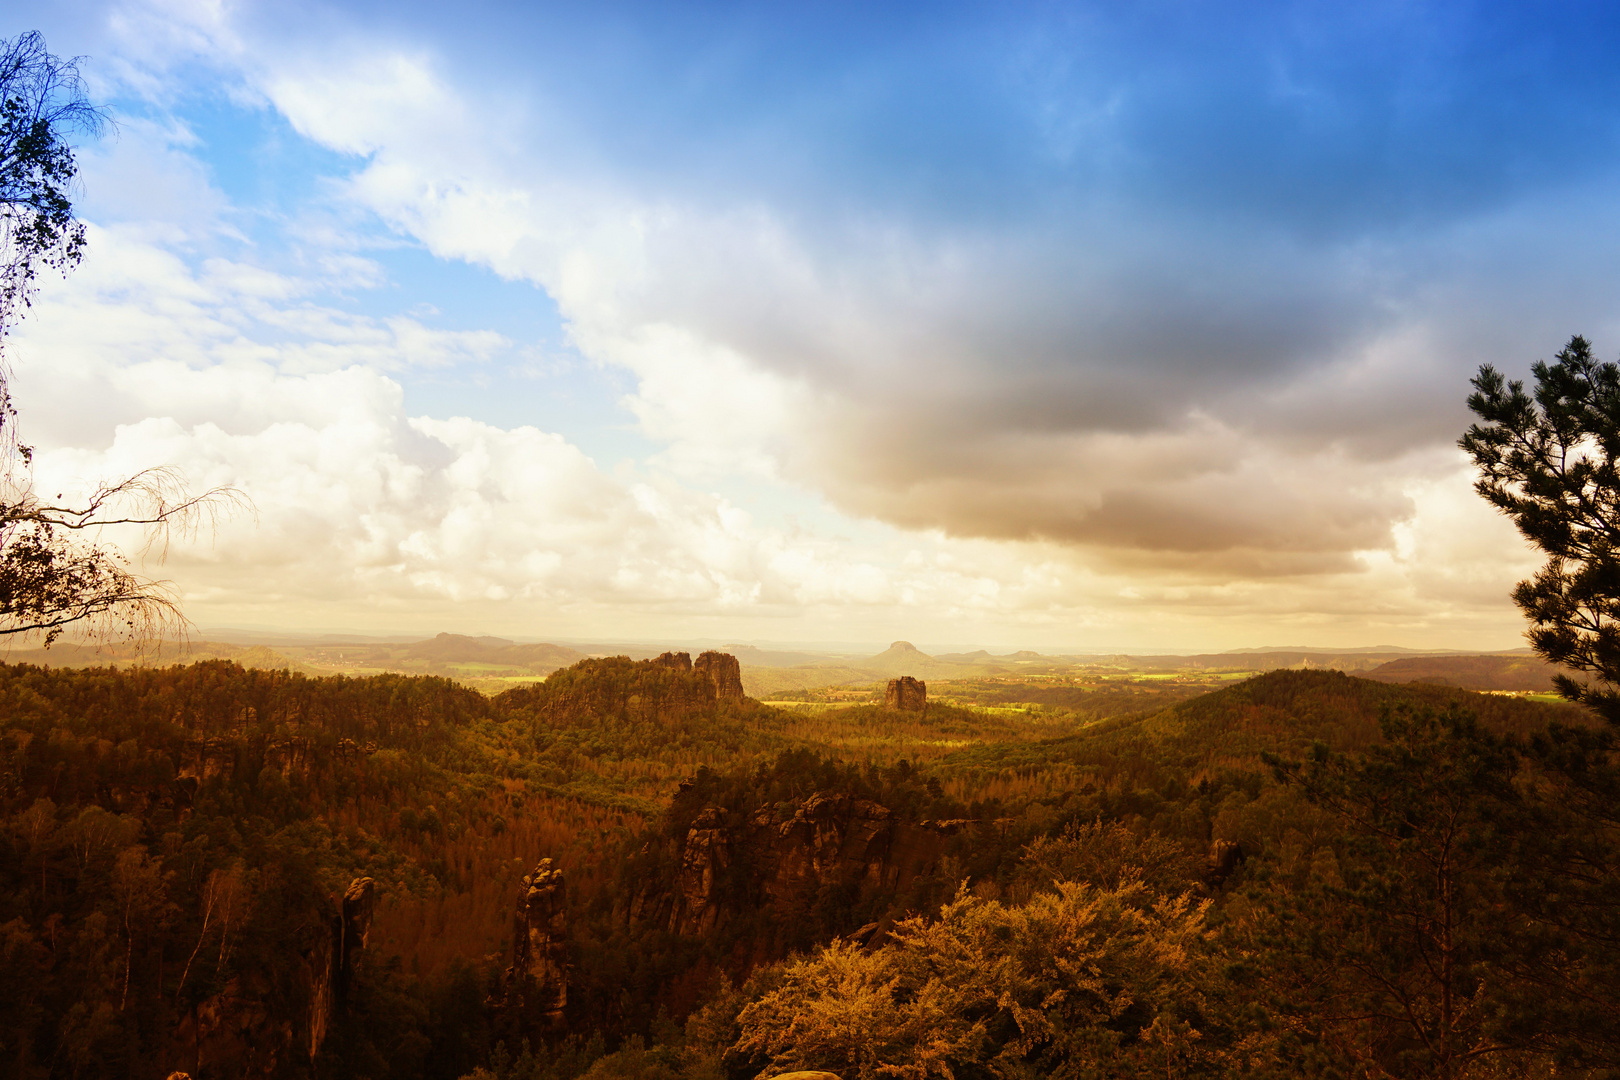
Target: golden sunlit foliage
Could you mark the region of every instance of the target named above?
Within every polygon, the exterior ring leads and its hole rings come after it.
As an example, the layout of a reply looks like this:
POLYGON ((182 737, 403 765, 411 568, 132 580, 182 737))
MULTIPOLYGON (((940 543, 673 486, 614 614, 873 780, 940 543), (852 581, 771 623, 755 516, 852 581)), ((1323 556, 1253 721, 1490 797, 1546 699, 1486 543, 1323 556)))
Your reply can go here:
POLYGON ((933 918, 913 918, 895 926, 889 943, 873 951, 836 941, 809 958, 786 964, 778 987, 741 1009, 735 1054, 763 1057, 774 1070, 823 1069, 864 1080, 892 1077, 914 1080, 978 1073, 999 1077, 1129 1077, 1162 1072, 1196 1053, 1202 1009, 1201 969, 1206 960, 1206 901, 1157 896, 1139 881, 1129 880, 1110 890, 1066 880, 1014 907, 961 892, 933 918))

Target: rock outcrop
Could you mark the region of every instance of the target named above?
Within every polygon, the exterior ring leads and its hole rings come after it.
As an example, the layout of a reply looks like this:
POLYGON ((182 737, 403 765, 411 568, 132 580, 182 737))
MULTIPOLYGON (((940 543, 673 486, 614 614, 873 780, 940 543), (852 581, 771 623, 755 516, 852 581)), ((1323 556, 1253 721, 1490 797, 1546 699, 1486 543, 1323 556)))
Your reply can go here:
POLYGON ((540 861, 532 872, 523 878, 514 924, 513 963, 505 972, 506 1005, 519 1007, 526 1015, 539 1019, 551 1026, 561 1025, 568 995, 567 944, 568 925, 565 874, 547 858, 540 861))
POLYGON ((366 947, 377 898, 375 882, 371 877, 360 877, 351 882, 341 899, 341 910, 337 920, 335 945, 336 969, 334 1004, 338 1012, 345 1007, 360 953, 366 947))
POLYGON ((352 766, 378 750, 378 744, 373 741, 358 742, 348 737, 341 738, 334 748, 322 755, 310 739, 298 736, 266 738, 249 734, 232 734, 191 739, 179 748, 176 773, 178 778, 200 783, 219 776, 230 778, 244 773, 256 774, 265 768, 275 769, 285 777, 308 776, 322 760, 326 769, 335 765, 352 766))
POLYGON ((829 879, 854 882, 889 889, 897 884, 900 870, 890 860, 895 831, 894 813, 879 803, 846 795, 817 795, 804 801, 789 820, 776 826, 772 845, 777 855, 775 872, 765 883, 766 896, 779 903, 818 888, 829 879))
POLYGON ((239 752, 242 748, 239 741, 222 737, 206 737, 189 742, 182 750, 177 772, 179 777, 205 781, 217 776, 232 776, 236 770, 239 752))
POLYGON ((182 1061, 196 1066, 202 1075, 227 1075, 247 1078, 270 1077, 285 1065, 287 1059, 309 1048, 299 1040, 290 1023, 275 1024, 265 1003, 272 988, 253 978, 232 977, 213 995, 195 1005, 176 1025, 174 1042, 183 1049, 182 1061))
POLYGON ((700 654, 693 666, 693 671, 707 676, 712 682, 717 699, 742 699, 744 695, 739 662, 735 656, 711 650, 700 654))
POLYGON ((1203 883, 1210 890, 1219 889, 1226 881, 1240 864, 1246 860, 1246 854, 1240 842, 1216 839, 1212 842, 1206 862, 1203 883))
POLYGON ((376 883, 369 877, 354 878, 341 897, 333 897, 309 912, 301 932, 279 944, 295 956, 299 977, 291 987, 268 986, 260 973, 247 973, 229 978, 217 993, 197 1003, 175 1026, 175 1045, 184 1048, 184 1061, 197 1068, 199 1075, 266 1077, 284 1074, 297 1060, 312 1061, 319 1052, 335 1020, 344 1011, 369 934, 377 896, 376 883), (291 990, 297 997, 288 1004, 298 1021, 276 1020, 268 1003, 291 990))
MULTIPOLYGON (((878 899, 880 908, 936 863, 946 846, 945 832, 902 821, 884 805, 847 794, 817 794, 798 803, 764 805, 746 817, 712 806, 700 812, 674 847, 677 869, 672 884, 647 883, 630 901, 627 914, 631 923, 655 924, 681 935, 709 937, 736 918, 765 910, 771 914, 761 925, 772 928, 741 947, 736 957, 743 968, 780 958, 790 948, 804 946, 799 939, 815 923, 834 923, 867 900, 878 899)), ((822 933, 861 933, 853 926, 817 925, 822 933)), ((879 927, 863 927, 872 938, 879 927)))
POLYGON ((308 1051, 311 1060, 317 1055, 333 1020, 344 1013, 360 955, 365 947, 376 903, 376 887, 373 878, 361 877, 352 880, 338 903, 338 911, 331 917, 330 947, 315 949, 308 958, 311 981, 308 1051))
POLYGON ((905 711, 926 711, 926 683, 910 676, 903 676, 898 678, 889 680, 886 687, 884 704, 886 709, 905 711))
POLYGON ((732 840, 731 831, 725 827, 725 813, 718 808, 709 808, 700 813, 689 829, 681 850, 681 868, 677 877, 675 901, 669 920, 669 930, 680 934, 705 936, 712 933, 726 913, 719 899, 719 879, 730 866, 732 840))
POLYGON ((705 653, 689 666, 683 666, 686 653, 667 653, 654 660, 633 661, 624 656, 592 658, 550 676, 544 684, 508 692, 510 702, 547 724, 592 724, 604 719, 627 720, 667 724, 710 714, 718 698, 741 695, 740 667, 734 657, 718 653, 705 653))
POLYGON ((729 654, 708 650, 693 660, 687 652, 666 652, 650 660, 632 660, 627 656, 593 657, 551 674, 544 683, 505 692, 500 698, 509 712, 552 725, 593 725, 605 720, 670 724, 711 715, 718 700, 741 701, 744 697, 739 660, 729 654))

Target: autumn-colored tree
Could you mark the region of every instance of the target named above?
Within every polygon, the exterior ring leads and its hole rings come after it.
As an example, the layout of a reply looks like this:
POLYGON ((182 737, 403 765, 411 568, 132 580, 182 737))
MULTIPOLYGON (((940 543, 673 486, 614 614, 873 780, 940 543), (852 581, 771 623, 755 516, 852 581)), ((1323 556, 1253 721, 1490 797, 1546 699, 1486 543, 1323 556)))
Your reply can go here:
POLYGON ((933 918, 915 917, 895 926, 890 941, 872 952, 842 940, 783 969, 780 986, 743 1008, 738 1018, 741 1034, 732 1053, 768 1062, 773 1069, 826 1069, 852 1080, 948 1078, 977 1071, 998 1077, 1127 1077, 1184 1074, 1201 1055, 1208 901, 1156 897, 1140 881, 1130 880, 1110 889, 1065 881, 1017 906, 982 900, 965 888, 933 918))

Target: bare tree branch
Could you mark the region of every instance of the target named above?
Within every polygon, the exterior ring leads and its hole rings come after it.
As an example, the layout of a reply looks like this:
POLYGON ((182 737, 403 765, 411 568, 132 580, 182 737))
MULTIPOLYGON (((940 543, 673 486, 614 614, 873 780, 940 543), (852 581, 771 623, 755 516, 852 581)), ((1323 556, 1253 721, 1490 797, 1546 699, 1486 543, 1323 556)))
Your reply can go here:
MULTIPOLYGON (((178 469, 159 466, 95 488, 81 505, 39 499, 34 489, 32 449, 18 441, 15 407, 9 393, 9 371, 0 352, 0 636, 40 634, 48 648, 70 625, 94 638, 130 637, 146 641, 187 628, 170 583, 143 578, 128 570, 128 560, 117 548, 100 542, 100 532, 110 527, 141 527, 146 533, 139 555, 165 558, 172 539, 217 529, 221 518, 252 507, 243 492, 223 486, 192 495, 178 469)), ((77 171, 71 135, 97 135, 110 124, 106 111, 88 101, 76 60, 52 56, 38 32, 0 41, 0 343, 32 303, 41 267, 67 273, 83 259, 86 229, 75 217, 71 194, 77 171)))

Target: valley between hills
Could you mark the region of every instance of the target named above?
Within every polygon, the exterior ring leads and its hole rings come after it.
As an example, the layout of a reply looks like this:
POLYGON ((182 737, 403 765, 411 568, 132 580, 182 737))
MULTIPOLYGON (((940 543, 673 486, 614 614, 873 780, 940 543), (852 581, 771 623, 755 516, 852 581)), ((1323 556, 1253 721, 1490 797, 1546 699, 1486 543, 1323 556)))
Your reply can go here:
MULTIPOLYGON (((886 680, 903 675, 927 680, 934 699, 988 707, 1084 707, 1089 693, 1156 690, 1175 698, 1276 669, 1333 669, 1387 682, 1421 682, 1484 691, 1551 694, 1554 668, 1525 648, 1495 653, 1424 652, 1410 649, 1255 649, 1195 655, 1044 655, 1029 650, 999 655, 984 651, 930 655, 901 640, 875 655, 778 650, 733 644, 717 646, 740 661, 744 691, 753 698, 784 705, 803 706, 877 701, 886 680)), ((11 649, 0 660, 56 667, 152 665, 222 658, 253 668, 288 669, 310 675, 362 676, 387 673, 440 676, 491 694, 532 683, 590 656, 622 655, 637 660, 658 656, 667 646, 626 643, 522 643, 498 637, 448 634, 417 640, 229 633, 216 639, 141 645, 60 644, 51 649, 11 649)))
POLYGON ((0 675, 0 1052, 15 1076, 360 1077, 743 1080, 806 1067, 864 1080, 885 1076, 1296 1076, 1387 1066, 1393 1076, 1464 980, 1485 1010, 1450 1017, 1451 1037, 1512 1039, 1514 1062, 1575 1061, 1591 1076, 1617 1048, 1607 1017, 1620 958, 1606 934, 1620 849, 1611 736, 1581 708, 1551 698, 1540 663, 1521 654, 1239 653, 1189 657, 928 656, 903 642, 867 657, 672 652, 581 656, 559 647, 442 635, 424 642, 197 644, 183 665, 171 655, 109 657, 58 645, 47 668, 14 655, 0 675), (1424 958, 1437 948, 1470 967, 1437 974, 1424 958))

